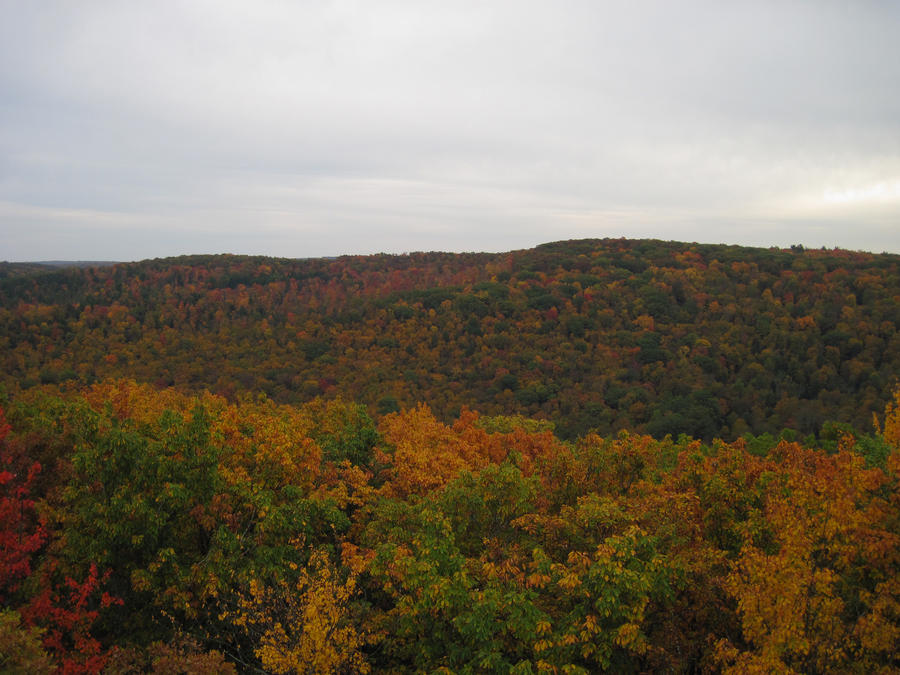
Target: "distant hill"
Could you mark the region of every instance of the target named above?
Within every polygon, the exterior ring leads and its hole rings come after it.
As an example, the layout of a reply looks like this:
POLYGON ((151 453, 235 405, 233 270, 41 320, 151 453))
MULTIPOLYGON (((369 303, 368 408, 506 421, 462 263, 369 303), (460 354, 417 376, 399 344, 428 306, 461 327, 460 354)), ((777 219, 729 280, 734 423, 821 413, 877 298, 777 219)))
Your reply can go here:
POLYGON ((73 261, 55 260, 53 261, 40 261, 35 264, 52 267, 75 267, 79 268, 90 267, 103 267, 118 264, 116 261, 73 261))
POLYGON ((13 390, 43 384, 73 385, 115 376, 193 391, 205 388, 235 398, 243 392, 262 392, 279 401, 300 402, 319 396, 361 401, 378 414, 426 401, 440 418, 451 419, 466 405, 488 414, 524 414, 553 420, 560 435, 571 438, 593 428, 605 434, 626 428, 659 436, 684 433, 705 439, 792 429, 819 434, 826 419, 870 431, 873 413, 881 412, 900 373, 900 256, 835 250, 769 249, 642 240, 607 239, 558 242, 508 253, 422 253, 297 260, 232 255, 190 256, 111 265, 107 263, 42 264, 0 275, 0 353, 4 384, 13 390))
POLYGON ((8 276, 37 273, 51 271, 60 268, 75 268, 104 267, 118 264, 113 261, 58 261, 12 262, 0 261, 0 278, 8 276))

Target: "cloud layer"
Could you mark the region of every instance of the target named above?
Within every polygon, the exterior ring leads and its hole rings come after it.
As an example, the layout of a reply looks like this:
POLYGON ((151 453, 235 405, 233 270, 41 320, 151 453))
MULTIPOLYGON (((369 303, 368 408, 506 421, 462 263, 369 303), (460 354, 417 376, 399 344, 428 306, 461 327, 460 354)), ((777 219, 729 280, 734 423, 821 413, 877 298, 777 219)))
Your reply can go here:
POLYGON ((388 1, 77 3, 0 1, 0 230, 0 258, 12 260, 70 258, 129 260, 194 252, 262 253, 295 257, 409 250, 506 250, 562 238, 621 236, 785 246, 795 244, 900 252, 900 5, 884 2, 474 2, 388 1))

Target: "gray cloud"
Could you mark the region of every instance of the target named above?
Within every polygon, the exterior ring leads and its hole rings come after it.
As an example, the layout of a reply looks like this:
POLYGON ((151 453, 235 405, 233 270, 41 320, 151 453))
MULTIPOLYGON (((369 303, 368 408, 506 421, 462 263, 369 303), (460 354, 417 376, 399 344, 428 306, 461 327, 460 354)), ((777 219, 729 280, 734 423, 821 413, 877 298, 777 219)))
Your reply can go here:
POLYGON ((896 40, 900 6, 886 2, 431 2, 52 2, 0 2, 0 233, 0 259, 94 258, 135 259, 191 252, 226 251, 295 256, 430 249, 504 250, 572 236, 632 236, 769 245, 831 246, 900 252, 900 48, 896 40))

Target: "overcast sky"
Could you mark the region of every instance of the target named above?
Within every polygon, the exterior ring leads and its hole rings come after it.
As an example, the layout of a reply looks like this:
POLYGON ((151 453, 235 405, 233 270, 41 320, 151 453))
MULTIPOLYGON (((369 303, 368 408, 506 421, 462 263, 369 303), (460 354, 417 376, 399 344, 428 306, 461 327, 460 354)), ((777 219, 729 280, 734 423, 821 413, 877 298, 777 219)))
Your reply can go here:
POLYGON ((80 1, 0 0, 0 260, 92 259, 131 260, 191 253, 245 253, 296 257, 423 250, 504 251, 569 238, 624 236, 761 246, 820 246, 900 253, 900 2, 855 0, 710 2, 418 0, 316 1, 80 1))

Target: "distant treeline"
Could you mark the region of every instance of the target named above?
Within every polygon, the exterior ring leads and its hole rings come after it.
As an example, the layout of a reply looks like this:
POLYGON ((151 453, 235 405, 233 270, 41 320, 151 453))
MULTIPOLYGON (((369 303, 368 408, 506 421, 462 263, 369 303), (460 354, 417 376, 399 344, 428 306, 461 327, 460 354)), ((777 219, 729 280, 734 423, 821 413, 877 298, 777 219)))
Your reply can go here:
POLYGON ((519 413, 552 421, 563 438, 628 429, 657 436, 686 434, 706 440, 795 430, 805 436, 849 425, 866 432, 900 375, 900 256, 834 250, 770 249, 619 239, 559 242, 502 254, 423 253, 296 260, 225 255, 177 257, 103 267, 69 268, 0 275, 0 361, 5 388, 13 392, 44 383, 76 388, 108 377, 125 377, 186 391, 209 390, 235 401, 243 392, 263 392, 276 402, 295 403, 344 395, 379 416, 426 400, 440 420, 451 421, 465 405, 490 415, 519 413))

